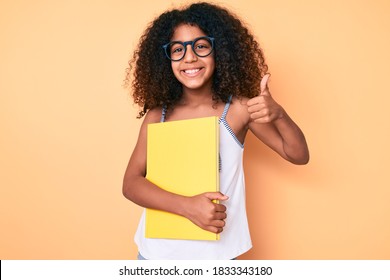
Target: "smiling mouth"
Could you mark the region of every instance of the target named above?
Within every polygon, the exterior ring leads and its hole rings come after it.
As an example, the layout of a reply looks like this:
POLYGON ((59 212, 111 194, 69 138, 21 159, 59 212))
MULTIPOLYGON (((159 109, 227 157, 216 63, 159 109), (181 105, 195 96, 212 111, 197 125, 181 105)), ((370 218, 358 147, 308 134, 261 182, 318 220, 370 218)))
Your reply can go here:
POLYGON ((191 75, 198 73, 201 69, 202 68, 199 68, 195 69, 191 69, 183 70, 184 73, 191 75))

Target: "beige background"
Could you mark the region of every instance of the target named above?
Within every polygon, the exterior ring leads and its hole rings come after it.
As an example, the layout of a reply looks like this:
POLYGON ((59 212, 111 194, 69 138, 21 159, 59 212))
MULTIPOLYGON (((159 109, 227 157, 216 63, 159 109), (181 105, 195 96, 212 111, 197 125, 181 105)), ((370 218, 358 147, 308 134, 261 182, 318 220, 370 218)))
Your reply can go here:
MULTIPOLYGON (((141 121, 136 119, 137 109, 122 86, 127 61, 147 23, 164 10, 190 1, 54 1, 0 0, 0 259, 134 259, 137 251, 133 238, 141 209, 124 198, 121 193, 122 176, 136 140, 141 121)), ((274 98, 282 104, 305 132, 311 152, 311 160, 308 166, 294 166, 284 161, 250 135, 247 139, 245 157, 249 217, 254 247, 243 259, 390 259, 390 199, 389 158, 390 127, 389 123, 390 1, 378 1, 260 1, 226 0, 218 2, 233 10, 247 22, 263 47, 272 75, 270 86, 274 98)))

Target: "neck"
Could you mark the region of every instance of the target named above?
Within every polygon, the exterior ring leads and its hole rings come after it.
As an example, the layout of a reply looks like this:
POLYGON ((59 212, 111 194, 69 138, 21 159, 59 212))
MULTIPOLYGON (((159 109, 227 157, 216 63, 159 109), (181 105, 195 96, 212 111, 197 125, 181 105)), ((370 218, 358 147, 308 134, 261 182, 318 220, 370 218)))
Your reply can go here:
POLYGON ((214 102, 212 100, 212 95, 211 85, 206 87, 194 89, 188 88, 183 88, 183 94, 180 103, 185 104, 202 104, 214 102))

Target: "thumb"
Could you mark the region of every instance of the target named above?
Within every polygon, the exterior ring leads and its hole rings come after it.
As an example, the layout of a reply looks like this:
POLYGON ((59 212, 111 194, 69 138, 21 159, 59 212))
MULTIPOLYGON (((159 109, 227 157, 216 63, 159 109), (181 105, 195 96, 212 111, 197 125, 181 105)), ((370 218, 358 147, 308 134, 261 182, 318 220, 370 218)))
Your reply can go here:
POLYGON ((267 74, 261 79, 260 86, 260 95, 265 95, 270 96, 269 90, 268 87, 268 82, 270 75, 271 74, 267 74))
POLYGON ((205 197, 206 197, 211 200, 227 200, 229 197, 219 192, 206 192, 208 193, 204 193, 205 197))

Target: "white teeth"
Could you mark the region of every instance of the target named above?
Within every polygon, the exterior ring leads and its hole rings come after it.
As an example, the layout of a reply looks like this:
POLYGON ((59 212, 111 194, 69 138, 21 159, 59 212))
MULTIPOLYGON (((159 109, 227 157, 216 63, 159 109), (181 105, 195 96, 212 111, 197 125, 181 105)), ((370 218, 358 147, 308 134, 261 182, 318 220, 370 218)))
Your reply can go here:
POLYGON ((200 69, 190 69, 183 71, 187 74, 194 74, 200 71, 200 69))

